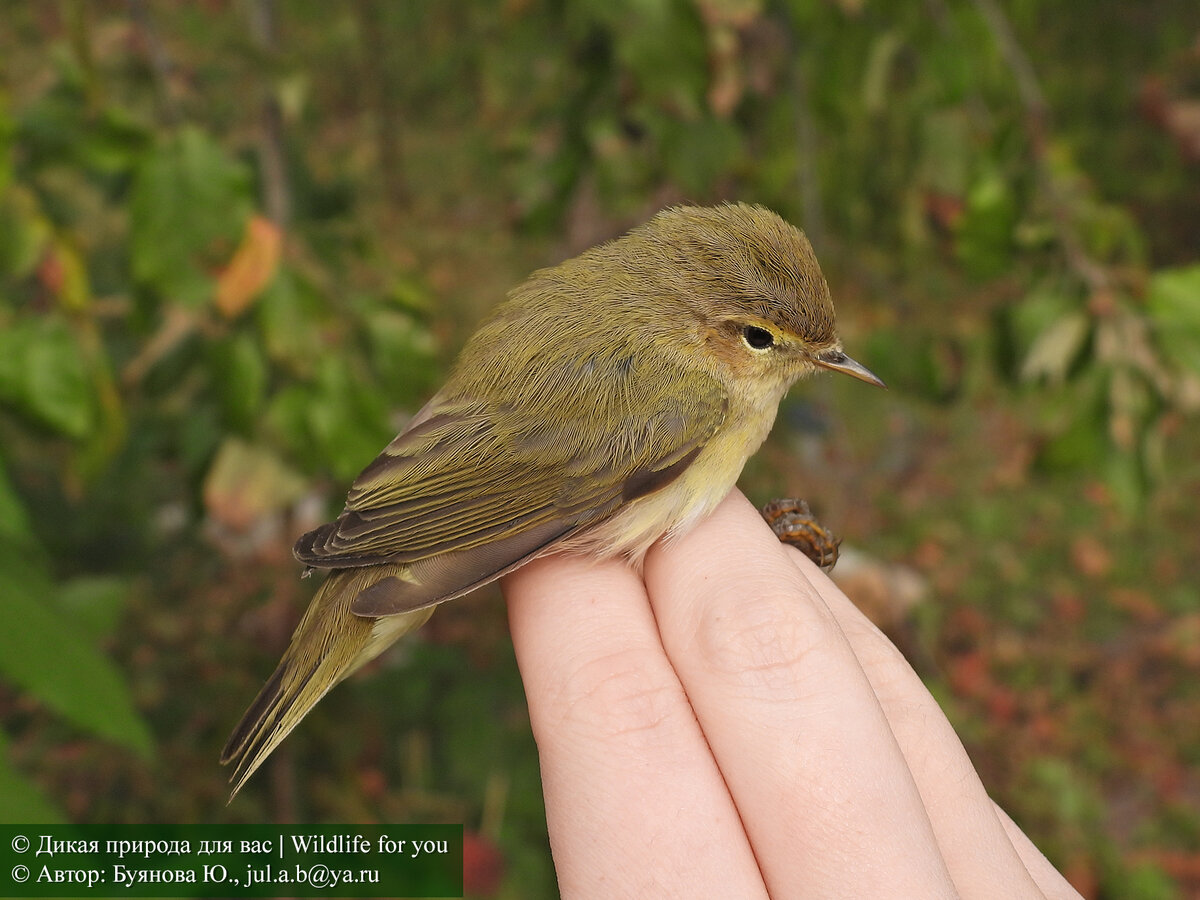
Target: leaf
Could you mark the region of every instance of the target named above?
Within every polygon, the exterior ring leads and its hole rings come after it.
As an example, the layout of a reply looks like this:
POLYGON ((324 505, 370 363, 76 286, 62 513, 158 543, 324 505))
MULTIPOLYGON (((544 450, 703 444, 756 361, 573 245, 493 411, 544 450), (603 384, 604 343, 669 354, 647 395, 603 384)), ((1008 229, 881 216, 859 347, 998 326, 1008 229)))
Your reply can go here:
POLYGON ((242 333, 213 345, 213 358, 212 375, 227 418, 234 427, 244 432, 250 431, 265 400, 269 373, 269 365, 258 342, 249 334, 242 333))
POLYGON ((984 172, 973 184, 967 195, 964 213, 958 224, 955 247, 958 259, 970 274, 978 278, 997 277, 1008 265, 1011 258, 1017 214, 1017 202, 1012 190, 1000 173, 993 170, 984 172))
POLYGON ((284 270, 264 291, 256 306, 254 315, 269 357, 297 374, 311 375, 324 348, 320 329, 322 322, 323 303, 307 283, 295 277, 293 272, 284 270))
POLYGON ((1035 381, 1044 379, 1056 384, 1062 383, 1085 346, 1091 330, 1090 318, 1084 312, 1073 312, 1059 318, 1041 333, 1033 343, 1021 365, 1020 376, 1023 381, 1035 381))
POLYGON ((888 90, 892 77, 893 69, 904 44, 902 34, 894 28, 877 35, 871 43, 867 63, 864 70, 861 90, 863 111, 870 115, 879 115, 884 109, 888 100, 888 90))
POLYGON ((1038 339, 1059 320, 1073 314, 1083 306, 1081 301, 1062 289, 1052 278, 1030 287, 1024 298, 997 311, 998 363, 1007 377, 1015 381, 1020 379, 1020 370, 1038 339))
POLYGON ((1026 776, 1038 793, 1039 802, 1063 822, 1085 828, 1094 827, 1094 823, 1101 821, 1101 804, 1095 792, 1095 788, 1082 778, 1073 762, 1049 756, 1034 757, 1028 762, 1026 776))
POLYGON ((151 138, 151 126, 138 120, 133 113, 109 102, 98 109, 94 93, 63 83, 44 93, 31 104, 23 104, 16 123, 25 157, 44 169, 51 167, 125 175, 142 155, 151 138))
POLYGON ((1131 451, 1121 453, 1109 453, 1103 461, 1103 470, 1105 482, 1118 508, 1124 513, 1132 515, 1140 511, 1146 499, 1149 486, 1145 468, 1139 454, 1131 451))
POLYGON ((242 241, 233 258, 217 278, 215 302, 218 309, 226 318, 234 318, 242 313, 262 292, 276 275, 280 259, 282 246, 282 231, 273 223, 258 214, 248 220, 242 241))
POLYGON ((205 480, 204 489, 205 507, 213 518, 234 531, 248 532, 264 518, 280 511, 303 495, 307 482, 286 465, 269 449, 251 444, 236 438, 229 438, 221 446, 205 480))
POLYGON ((0 544, 19 544, 34 541, 29 516, 12 486, 3 466, 3 459, 0 457, 0 544))
POLYGON ((147 756, 154 743, 147 725, 136 710, 122 673, 112 662, 82 637, 76 624, 46 602, 56 591, 48 576, 27 549, 15 544, 0 544, 0 572, 4 573, 4 589, 0 597, 0 618, 6 625, 0 629, 0 674, 78 726, 147 756))
POLYGON ((358 379, 342 359, 330 358, 322 361, 318 376, 317 390, 306 410, 307 425, 311 439, 339 480, 351 480, 394 434, 395 428, 388 423, 387 410, 381 397, 358 379))
POLYGON ((1200 264, 1157 271, 1150 280, 1147 303, 1156 337, 1163 351, 1175 365, 1195 373, 1200 373, 1200 264))
POLYGON ((1107 380, 1098 373, 1093 377, 1086 377, 1069 398, 1063 398, 1066 424, 1043 445, 1038 454, 1038 464, 1050 470, 1080 469, 1095 470, 1107 463, 1112 448, 1107 436, 1108 414, 1106 398, 1107 380))
POLYGON ((51 226, 41 212, 34 194, 20 185, 15 185, 5 191, 0 190, 0 272, 15 279, 24 278, 35 270, 44 253, 51 236, 51 226))
POLYGON ((249 174, 244 166, 229 156, 214 140, 198 128, 189 126, 151 153, 137 171, 130 203, 132 272, 137 281, 153 288, 172 301, 198 307, 209 300, 215 287, 211 274, 226 259, 237 241, 252 210, 249 174))
POLYGON ((387 295, 387 299, 401 309, 417 315, 425 315, 435 306, 435 299, 426 285, 415 276, 402 274, 396 277, 390 286, 387 295))
POLYGON ((284 441, 297 459, 304 459, 311 467, 331 469, 339 480, 349 481, 372 459, 395 433, 395 425, 389 421, 383 399, 351 372, 345 361, 337 357, 327 357, 321 360, 316 382, 311 385, 293 385, 278 392, 271 399, 266 416, 270 431, 284 441))
POLYGON ((435 370, 435 345, 429 330, 405 313, 391 310, 381 310, 368 316, 366 322, 372 368, 377 372, 391 403, 414 402, 433 387, 432 380, 435 370))
POLYGON ((0 331, 0 404, 5 402, 37 423, 73 438, 82 438, 90 432, 95 420, 94 400, 82 354, 74 337, 66 323, 56 318, 19 320, 0 331))
MULTIPOLYGON (((123 585, 114 578, 79 579, 57 588, 48 577, 42 552, 33 536, 28 515, 0 465, 0 571, 4 587, 0 594, 0 618, 6 625, 0 629, 0 673, 81 726, 144 753, 151 745, 149 731, 134 709, 121 675, 113 665, 80 636, 85 632, 95 637, 101 629, 111 630, 123 595, 123 585), (70 613, 77 610, 88 627, 78 629, 70 613), (58 611, 36 597, 48 599, 57 591, 58 611)), ((9 796, 3 764, 4 756, 0 752, 0 799, 9 796)))
POLYGON ((85 309, 90 303, 92 293, 88 279, 86 262, 77 248, 59 235, 54 235, 39 264, 39 279, 44 287, 58 299, 61 306, 68 310, 77 311, 85 309))
POLYGON ((710 76, 706 35, 696 10, 689 5, 651 0, 619 0, 595 5, 592 12, 610 28, 615 57, 637 82, 645 96, 653 103, 672 106, 687 115, 694 115, 703 107, 710 76), (670 43, 671 53, 662 53, 663 41, 670 43))

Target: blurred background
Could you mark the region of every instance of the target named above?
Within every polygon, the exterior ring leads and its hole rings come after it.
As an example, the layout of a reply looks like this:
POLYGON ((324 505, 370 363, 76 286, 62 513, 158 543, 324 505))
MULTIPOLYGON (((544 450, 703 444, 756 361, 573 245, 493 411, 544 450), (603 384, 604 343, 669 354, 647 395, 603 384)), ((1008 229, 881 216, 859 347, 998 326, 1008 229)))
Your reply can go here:
POLYGON ((852 551, 838 577, 907 654, 948 713, 993 795, 1088 898, 1200 897, 1200 7, 1192 0, 920 0, 506 0, 494 3, 289 0, 72 2, 5 4, 0 57, 0 811, 4 822, 465 822, 472 897, 555 897, 533 742, 498 591, 486 590, 441 609, 427 628, 323 702, 231 805, 217 756, 226 736, 275 664, 313 589, 289 554, 294 537, 340 511, 348 484, 430 394, 475 323, 518 280, 677 203, 735 199, 766 204, 807 230, 826 268, 847 349, 889 383, 887 393, 828 377, 793 390, 771 439, 740 482, 753 501, 804 495, 852 551))

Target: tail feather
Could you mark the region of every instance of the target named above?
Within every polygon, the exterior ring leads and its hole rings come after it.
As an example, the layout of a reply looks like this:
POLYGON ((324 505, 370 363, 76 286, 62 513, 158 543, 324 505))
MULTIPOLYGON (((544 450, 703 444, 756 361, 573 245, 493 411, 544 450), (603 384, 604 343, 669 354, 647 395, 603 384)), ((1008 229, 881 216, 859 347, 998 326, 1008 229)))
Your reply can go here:
POLYGON ((221 764, 233 764, 231 800, 273 751, 330 689, 387 648, 399 637, 423 624, 432 612, 432 607, 406 614, 379 619, 358 617, 349 610, 354 598, 373 583, 395 573, 384 568, 336 570, 326 579, 298 626, 279 665, 235 727, 221 754, 221 764))
POLYGON ((285 666, 281 663, 264 685, 228 739, 221 753, 221 763, 226 764, 249 755, 249 744, 256 735, 260 736, 265 733, 267 720, 276 717, 279 707, 279 699, 285 675, 285 666))

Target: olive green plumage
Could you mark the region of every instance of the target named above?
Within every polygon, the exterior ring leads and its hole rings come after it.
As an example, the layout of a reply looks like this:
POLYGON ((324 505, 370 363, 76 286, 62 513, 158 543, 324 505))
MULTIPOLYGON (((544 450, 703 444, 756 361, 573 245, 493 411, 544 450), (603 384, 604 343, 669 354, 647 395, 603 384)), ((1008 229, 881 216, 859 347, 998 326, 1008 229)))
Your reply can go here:
POLYGON ((514 290, 468 342, 445 385, 353 483, 339 518, 299 539, 295 555, 312 568, 333 570, 310 605, 276 671, 233 732, 221 760, 236 763, 234 793, 325 692, 402 635, 424 624, 434 605, 464 594, 546 552, 576 550, 603 556, 624 555, 636 566, 655 539, 687 528, 721 501, 771 427, 779 401, 795 379, 824 367, 877 383, 878 379, 842 353, 828 289, 810 245, 800 232, 761 206, 668 209, 627 235, 532 276, 514 290))

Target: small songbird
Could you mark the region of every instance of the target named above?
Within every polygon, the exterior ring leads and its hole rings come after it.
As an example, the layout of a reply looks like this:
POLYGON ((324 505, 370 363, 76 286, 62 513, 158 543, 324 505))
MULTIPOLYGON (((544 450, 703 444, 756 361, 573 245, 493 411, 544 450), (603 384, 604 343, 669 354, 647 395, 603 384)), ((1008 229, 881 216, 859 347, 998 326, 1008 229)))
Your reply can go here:
POLYGON ((762 206, 732 204, 709 208, 669 208, 623 237, 533 275, 516 287, 467 343, 445 385, 352 484, 342 515, 300 538, 293 552, 308 568, 330 570, 290 641, 284 657, 229 738, 221 762, 234 764, 234 794, 330 688, 427 620, 437 604, 461 596, 546 553, 565 551, 624 557, 636 568, 654 541, 685 532, 723 499, 772 426, 780 400, 796 379, 826 368, 881 386, 883 382, 841 350, 830 293, 810 244, 801 232, 762 206))

